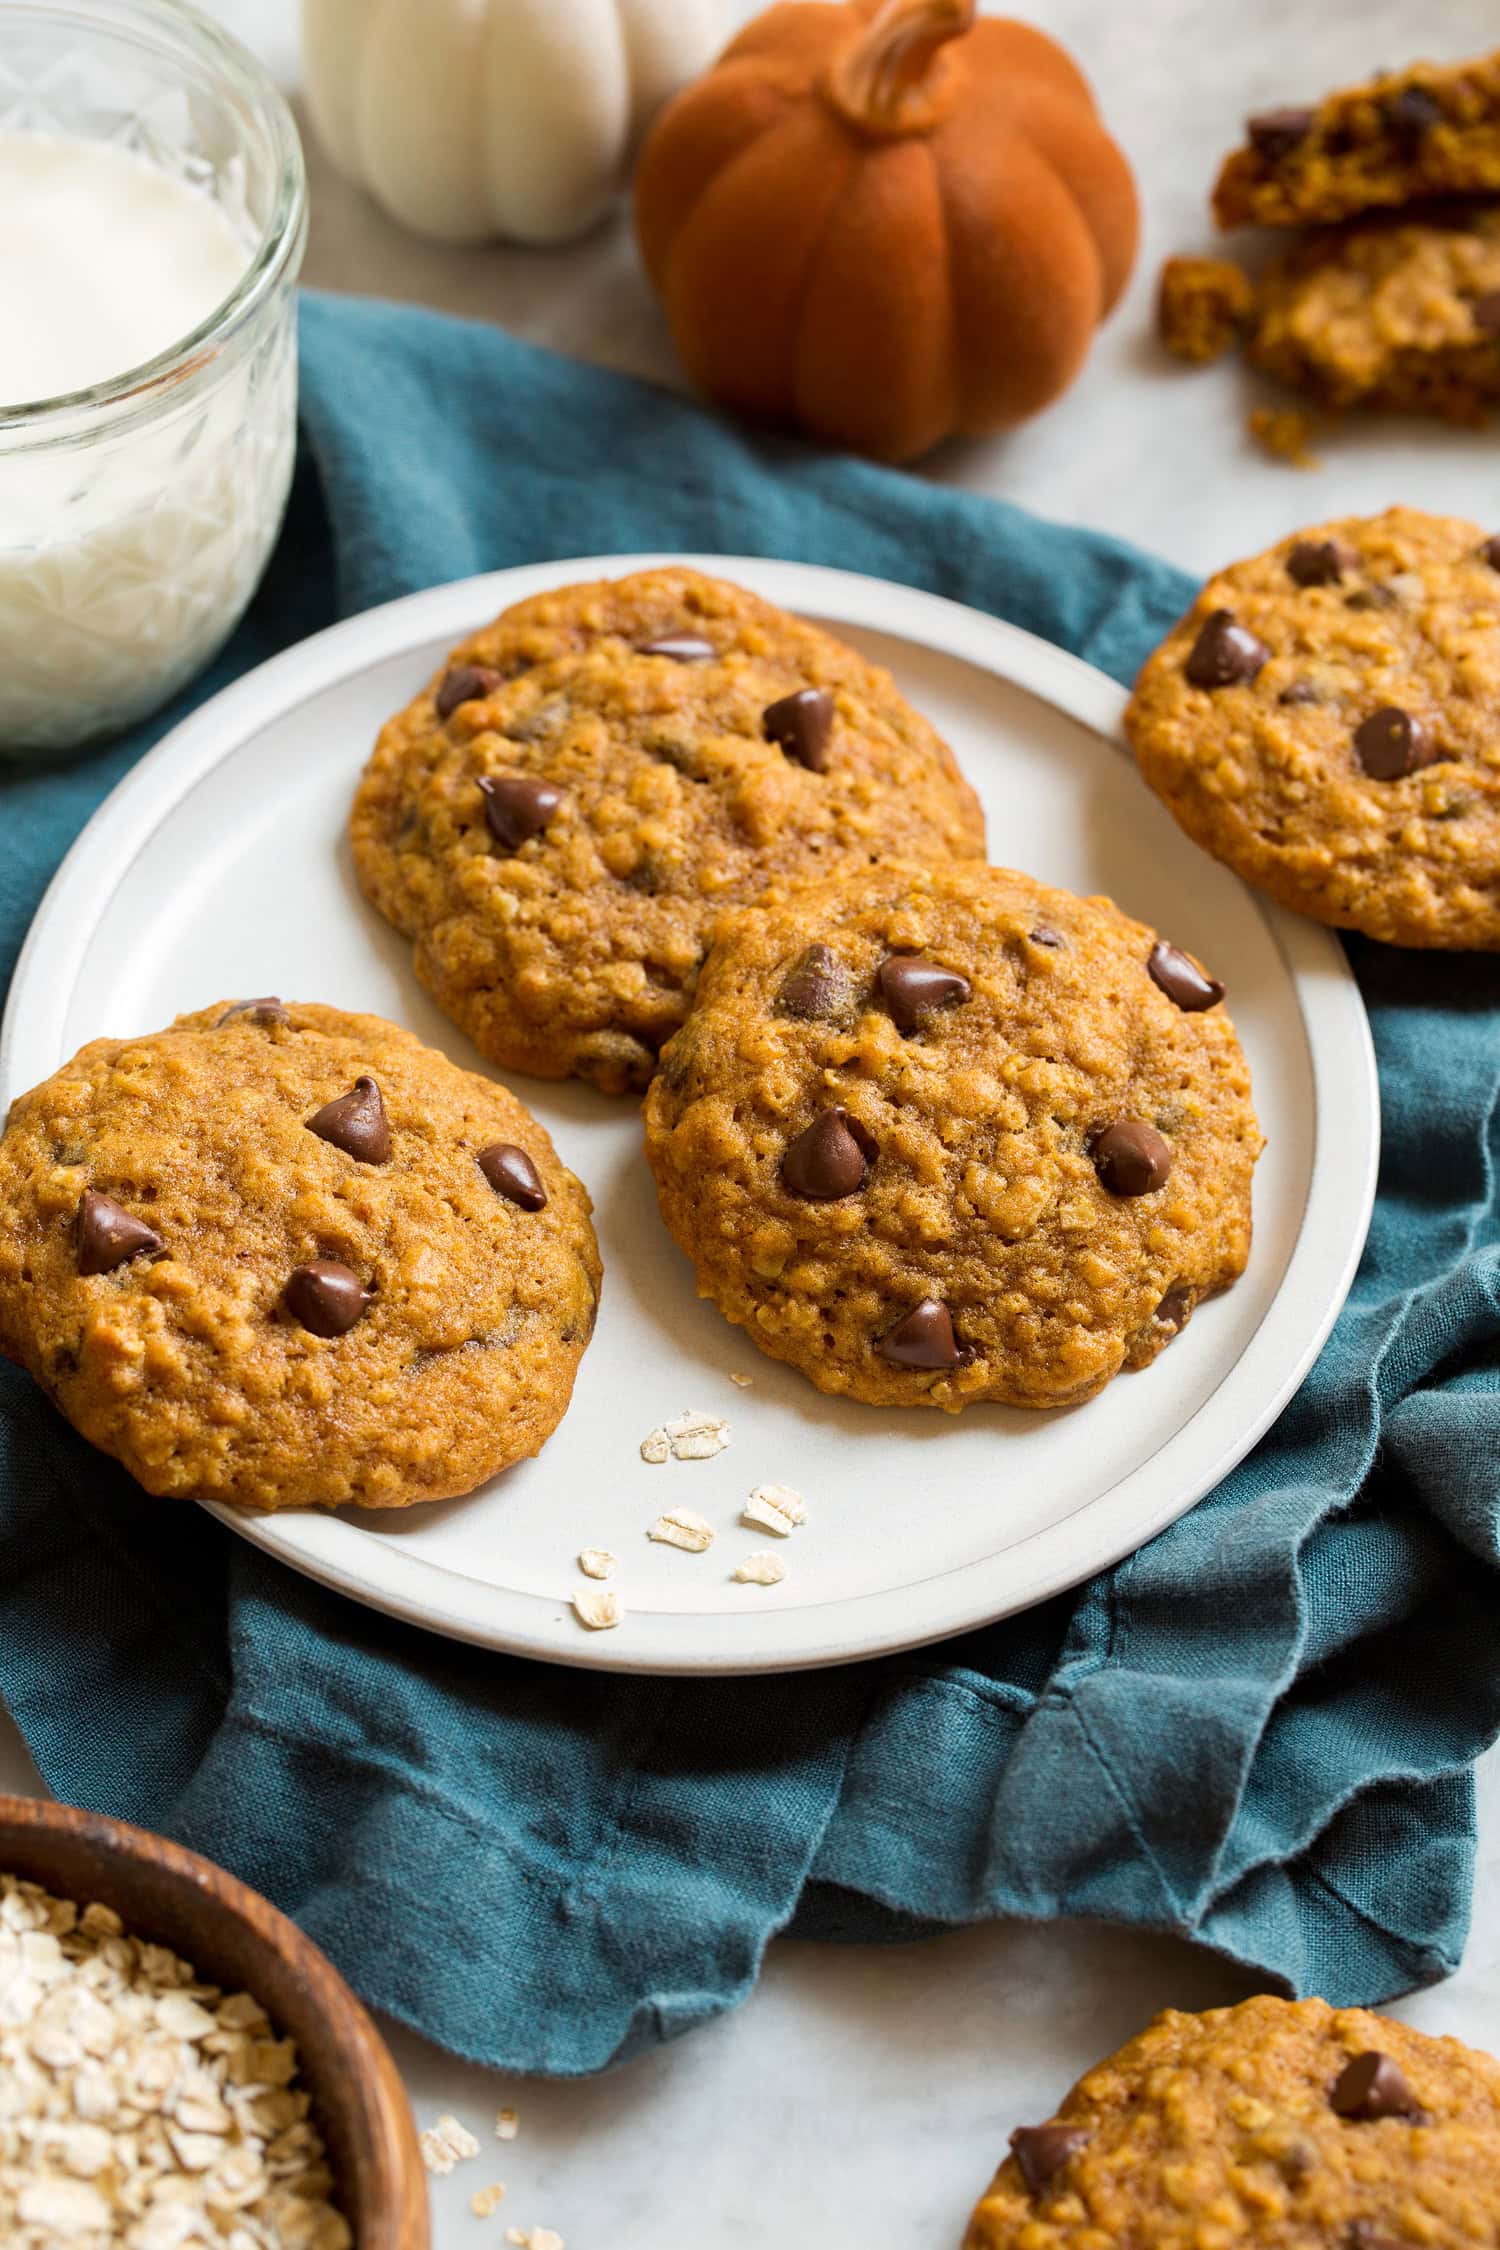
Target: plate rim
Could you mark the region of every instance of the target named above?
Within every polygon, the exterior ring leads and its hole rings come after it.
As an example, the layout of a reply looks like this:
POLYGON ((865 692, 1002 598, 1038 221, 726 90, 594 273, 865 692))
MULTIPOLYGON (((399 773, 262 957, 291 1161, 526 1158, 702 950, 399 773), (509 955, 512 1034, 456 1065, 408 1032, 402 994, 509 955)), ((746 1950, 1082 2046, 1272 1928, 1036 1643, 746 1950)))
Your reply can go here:
MULTIPOLYGON (((620 1635, 580 1634, 567 1598, 482 1586, 484 1608, 531 1612, 502 1620, 436 1612, 422 1585, 481 1586, 450 1566, 360 1541, 410 1588, 350 1569, 325 1550, 355 1528, 339 1518, 301 1511, 251 1518, 223 1503, 199 1503, 252 1544, 345 1597, 443 1636, 503 1653, 607 1672, 710 1677, 817 1668, 915 1649, 999 1620, 1081 1584, 1135 1551, 1195 1505, 1246 1456, 1301 1384, 1343 1307, 1362 1253, 1374 1203, 1380 1144, 1380 1103, 1373 1040, 1359 987, 1335 933, 1250 893, 1293 984, 1314 1091, 1313 1151, 1296 1241, 1264 1319, 1223 1381, 1163 1444, 1174 1451, 1197 1432, 1191 1473, 1173 1481, 1171 1502, 1125 1507, 1125 1497, 1153 1476, 1160 1450, 1073 1515, 1003 1550, 1004 1594, 964 1597, 959 1590, 996 1573, 1001 1557, 951 1567, 916 1583, 752 1616, 759 1648, 749 1657, 703 1646, 703 1638, 733 1634, 738 1618, 687 1611, 632 1611, 620 1635), (1291 1322, 1295 1346, 1277 1340, 1275 1376, 1227 1444, 1204 1443, 1211 1422, 1291 1322), (1076 1526, 1110 1502, 1129 1525, 1076 1560, 1076 1526), (829 1639, 814 1620, 864 1618, 862 1629, 829 1639), (926 1593, 921 1619, 897 1620, 916 1590, 926 1593), (1337 1093, 1338 1147, 1329 1130, 1337 1093)), ((253 734, 375 662, 444 635, 456 638, 513 600, 577 580, 672 564, 734 579, 782 606, 895 637, 966 662, 1052 706, 1128 757, 1121 722, 1128 692, 1084 660, 1005 620, 919 588, 819 564, 735 555, 625 552, 521 564, 420 590, 344 619, 255 666, 184 717, 114 785, 75 839, 41 898, 18 957, 0 1026, 0 1109, 46 1071, 18 1070, 18 1056, 45 1044, 45 1022, 57 1023, 114 887, 165 816, 253 734)))

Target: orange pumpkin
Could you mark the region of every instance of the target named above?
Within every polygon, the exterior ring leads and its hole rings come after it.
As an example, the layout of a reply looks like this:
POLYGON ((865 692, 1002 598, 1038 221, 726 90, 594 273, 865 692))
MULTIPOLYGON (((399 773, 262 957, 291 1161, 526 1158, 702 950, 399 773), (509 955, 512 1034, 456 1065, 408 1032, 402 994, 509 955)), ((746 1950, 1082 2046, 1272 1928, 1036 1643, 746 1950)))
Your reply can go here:
POLYGON ((1139 218, 1130 167, 1100 121, 1087 83, 1062 48, 1039 31, 1013 20, 975 17, 974 0, 861 0, 841 5, 789 0, 754 20, 708 73, 669 103, 647 139, 636 184, 636 219, 641 249, 689 375, 710 395, 738 412, 894 461, 916 457, 950 434, 976 435, 1021 421, 1052 401, 1077 375, 1097 324, 1119 297, 1134 262, 1139 218))

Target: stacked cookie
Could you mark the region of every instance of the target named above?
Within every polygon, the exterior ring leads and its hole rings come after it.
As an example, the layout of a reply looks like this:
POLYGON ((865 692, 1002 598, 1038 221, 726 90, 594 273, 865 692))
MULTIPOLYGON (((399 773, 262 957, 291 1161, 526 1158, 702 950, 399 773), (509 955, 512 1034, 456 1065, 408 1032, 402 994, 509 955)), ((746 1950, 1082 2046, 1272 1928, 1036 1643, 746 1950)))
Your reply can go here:
POLYGON ((1387 407, 1473 422, 1500 394, 1500 231, 1500 57, 1499 53, 1447 68, 1420 63, 1330 95, 1315 105, 1278 108, 1248 119, 1246 142, 1223 165, 1212 200, 1219 225, 1301 230, 1254 282, 1229 260, 1173 259, 1163 271, 1159 306, 1161 333, 1169 348, 1190 361, 1213 358, 1242 333, 1252 362, 1331 407, 1387 407))

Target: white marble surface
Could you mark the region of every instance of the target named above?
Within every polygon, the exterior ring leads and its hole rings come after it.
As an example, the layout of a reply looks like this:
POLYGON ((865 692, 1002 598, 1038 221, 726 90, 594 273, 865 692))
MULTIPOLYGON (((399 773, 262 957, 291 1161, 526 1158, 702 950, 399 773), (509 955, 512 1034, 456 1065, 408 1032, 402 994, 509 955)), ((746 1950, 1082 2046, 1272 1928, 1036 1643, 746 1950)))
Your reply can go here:
MULTIPOLYGON (((951 2244, 1011 2125, 1042 2114, 1077 2073, 1164 2005, 1209 2005, 1246 1989, 1224 1964, 1169 1942, 1128 1939, 1100 1929, 1002 1925, 915 1946, 878 1950, 774 1946, 757 1996, 733 2018, 598 2082, 569 2086, 499 2081, 393 2029, 393 2041, 421 2122, 451 2108, 485 2139, 502 2101, 520 2110, 521 2136, 433 2186, 438 2250, 502 2239, 505 2224, 554 2226, 573 2250, 729 2250, 770 2242, 832 2250, 907 2250, 951 2244), (472 2188, 495 2178, 510 2186, 500 2216, 481 2227, 467 2212, 472 2188)), ((1140 173, 1146 233, 1138 278, 1075 391, 1041 422, 1014 436, 947 452, 931 473, 1135 539, 1197 570, 1257 547, 1297 523, 1400 499, 1500 520, 1491 437, 1420 430, 1382 421, 1328 436, 1321 469, 1302 475, 1263 461, 1242 436, 1253 385, 1232 368, 1189 374, 1167 363, 1150 338, 1150 296, 1161 257, 1209 239, 1203 199, 1216 160, 1244 112, 1422 52, 1458 56, 1494 42, 1493 8, 1479 0, 1448 0, 1441 10, 1404 0, 1243 0, 1235 9, 1164 0, 1106 9, 1096 0, 1041 0, 1023 12, 1075 45, 1140 173)), ((321 286, 404 297, 495 320, 539 341, 671 382, 666 336, 618 226, 568 253, 440 252, 403 239, 330 176, 313 152, 314 218, 307 278, 321 286)), ((1424 2027, 1500 2044, 1500 1765, 1482 1769, 1481 1867, 1472 1940, 1460 1974, 1399 2011, 1424 2027)), ((208 0, 295 87, 297 70, 294 0, 208 0)), ((0 1788, 38 1786, 12 1729, 0 1718, 0 1788)))

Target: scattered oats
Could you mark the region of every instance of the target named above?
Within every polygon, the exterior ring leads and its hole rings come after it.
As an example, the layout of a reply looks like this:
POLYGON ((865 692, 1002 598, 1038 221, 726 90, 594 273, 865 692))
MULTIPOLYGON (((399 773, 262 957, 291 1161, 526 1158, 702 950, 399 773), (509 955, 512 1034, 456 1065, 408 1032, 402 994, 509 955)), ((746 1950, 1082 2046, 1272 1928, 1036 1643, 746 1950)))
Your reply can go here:
POLYGON ((612 1552, 599 1548, 585 1548, 577 1555, 578 1566, 584 1574, 593 1579, 602 1580, 611 1577, 618 1566, 618 1559, 612 1552))
POLYGON ((446 2113, 438 2118, 435 2124, 420 2135, 420 2145, 424 2163, 429 2172, 442 2177, 452 2172, 457 2162, 471 2159, 479 2154, 479 2142, 452 2114, 446 2113))
POLYGON ((672 1448, 665 1428, 658 1426, 641 1442, 639 1450, 642 1460, 654 1465, 665 1463, 669 1458, 672 1448))
POLYGON ((753 1377, 739 1372, 731 1372, 730 1379, 738 1388, 747 1389, 753 1386, 753 1377))
POLYGON ((516 2250, 565 2250, 565 2244, 562 2236, 549 2227, 539 2226, 529 2228, 511 2227, 506 2230, 506 2243, 516 2246, 516 2250))
POLYGON ((765 1529, 780 1537, 788 1537, 792 1530, 805 1521, 806 1507, 802 1496, 791 1487, 777 1483, 767 1483, 754 1487, 742 1512, 741 1521, 747 1525, 765 1529))
POLYGON ((117 1914, 96 1903, 80 1908, 0 1871, 0 2238, 8 2250, 352 2250, 349 2226, 328 2200, 334 2185, 296 2073, 295 2046, 275 2038, 263 2009, 245 1994, 225 1997, 167 1948, 128 1936, 117 1914))
POLYGON ((496 2138, 501 2141, 513 2141, 517 2136, 519 2129, 519 2119, 516 2110, 510 2107, 503 2107, 498 2112, 495 2129, 496 2138))
POLYGON ((769 1586, 779 1583, 787 1575, 784 1561, 770 1550, 758 1550, 743 1557, 732 1574, 738 1582, 769 1586))
POLYGON ((708 1522, 689 1508, 677 1508, 664 1513, 648 1528, 647 1537, 654 1542, 665 1543, 690 1552, 704 1553, 711 1545, 715 1535, 708 1522))
POLYGON ((597 1590, 583 1589, 573 1595, 572 1604, 580 1621, 591 1630, 606 1630, 618 1626, 624 1613, 618 1596, 613 1590, 601 1588, 597 1590))
POLYGON ((475 2192, 471 2199, 471 2209, 475 2217, 483 2219, 492 2215, 505 2197, 506 2191, 505 2184, 497 2182, 475 2192))
POLYGON ((690 1410, 665 1426, 665 1434, 669 1440, 673 1456, 680 1460, 695 1460, 712 1458, 727 1447, 729 1440, 729 1424, 720 1417, 690 1410))

